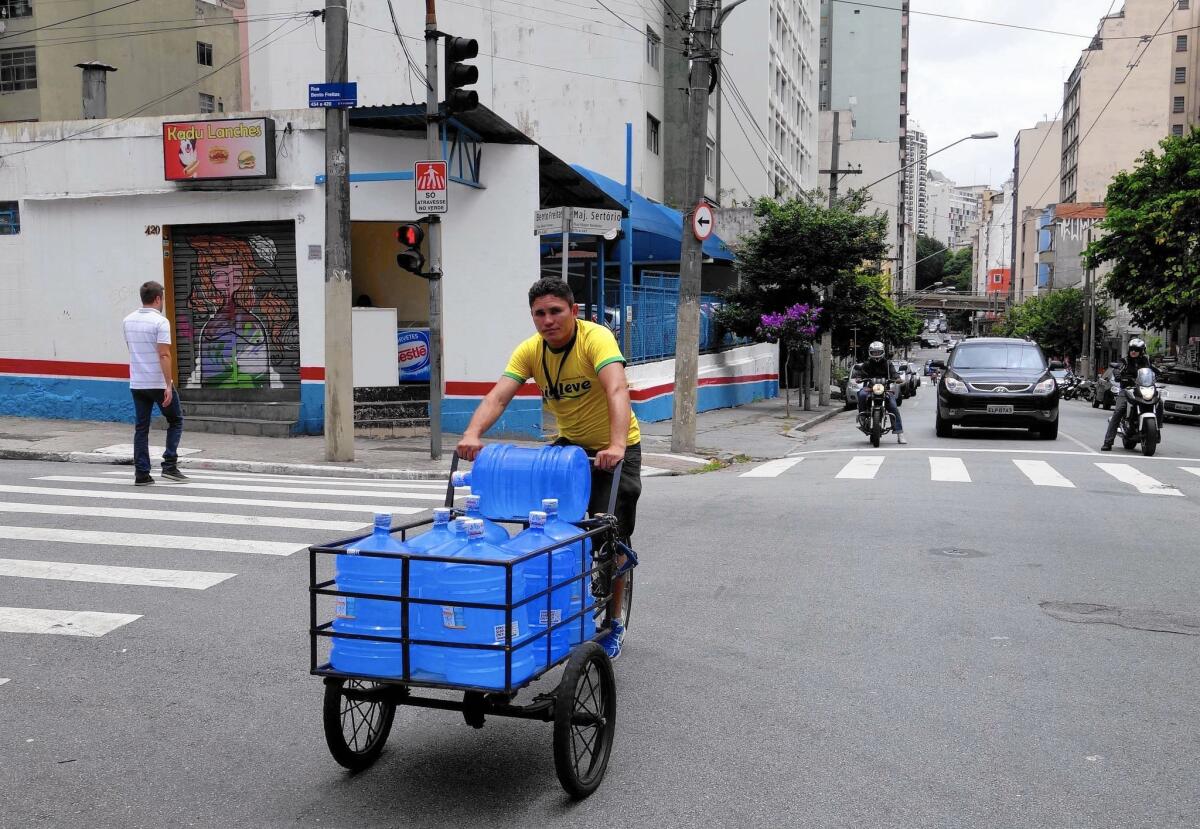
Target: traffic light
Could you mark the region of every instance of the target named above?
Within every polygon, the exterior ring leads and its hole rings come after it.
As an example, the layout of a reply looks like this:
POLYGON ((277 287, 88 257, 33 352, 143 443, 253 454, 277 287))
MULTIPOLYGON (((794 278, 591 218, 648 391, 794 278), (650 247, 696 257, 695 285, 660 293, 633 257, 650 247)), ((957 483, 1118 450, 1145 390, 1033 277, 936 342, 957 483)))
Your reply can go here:
POLYGON ((444 79, 447 113, 466 112, 478 107, 478 92, 463 88, 478 82, 479 72, 477 67, 463 62, 477 57, 479 53, 478 43, 475 39, 447 36, 444 48, 444 79))
POLYGON ((396 239, 404 249, 396 257, 397 264, 403 269, 417 275, 422 275, 425 264, 425 258, 419 249, 424 237, 424 230, 417 224, 406 224, 398 227, 396 233, 396 239))

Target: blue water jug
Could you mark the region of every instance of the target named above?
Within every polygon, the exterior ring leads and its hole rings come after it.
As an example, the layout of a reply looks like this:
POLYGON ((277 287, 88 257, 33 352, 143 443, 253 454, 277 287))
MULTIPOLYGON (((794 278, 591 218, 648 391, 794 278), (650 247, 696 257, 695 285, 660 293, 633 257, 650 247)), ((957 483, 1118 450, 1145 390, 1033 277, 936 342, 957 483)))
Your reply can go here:
MULTIPOLYGON (((591 547, 590 538, 567 546, 562 554, 563 567, 570 566, 570 570, 560 572, 559 556, 554 557, 551 577, 553 584, 560 584, 570 576, 578 575, 592 568, 591 547)), ((563 520, 559 512, 558 499, 548 498, 542 501, 542 511, 547 514, 545 534, 554 541, 562 541, 579 535, 582 531, 575 525, 563 520)), ((567 593, 564 618, 570 618, 593 602, 590 586, 591 581, 589 577, 560 588, 567 593)), ((595 633, 595 621, 592 612, 583 615, 582 631, 579 618, 566 627, 570 645, 578 644, 582 639, 590 639, 595 633)))
MULTIPOLYGON (((398 559, 359 556, 359 552, 407 552, 408 548, 390 534, 391 520, 390 514, 375 514, 373 534, 347 547, 347 553, 335 557, 335 584, 337 590, 393 596, 401 596, 402 561, 398 559)), ((380 676, 403 676, 403 646, 399 643, 337 638, 333 637, 330 660, 333 669, 347 673, 380 676)), ((337 597, 335 605, 333 632, 396 637, 401 637, 402 604, 398 602, 347 597, 337 597)))
POLYGON ((483 522, 485 540, 491 544, 500 545, 506 544, 510 537, 506 529, 485 517, 481 511, 481 496, 473 493, 464 497, 464 510, 466 518, 479 520, 483 522))
POLYGON ((434 508, 433 513, 433 525, 428 531, 405 542, 411 551, 417 553, 425 553, 452 540, 454 536, 454 530, 449 526, 451 510, 447 508, 434 508))
MULTIPOLYGON (((506 599, 506 572, 504 567, 473 563, 467 560, 500 561, 511 559, 512 553, 485 541, 483 521, 472 520, 466 525, 470 543, 457 555, 465 561, 444 565, 431 589, 437 597, 446 601, 504 604, 506 599)), ((483 644, 505 644, 505 611, 468 608, 447 604, 441 606, 440 623, 436 629, 427 630, 422 626, 420 637, 448 642, 483 644)), ((451 684, 500 690, 505 687, 505 655, 503 651, 441 647, 446 681, 451 684)), ((528 679, 536 669, 534 647, 528 646, 512 652, 511 678, 514 685, 528 679)), ((511 634, 513 646, 529 640, 528 614, 525 607, 513 609, 511 634)))
MULTIPOLYGON (((413 644, 410 648, 410 679, 441 682, 446 682, 444 659, 446 648, 413 644)), ((417 558, 410 563, 410 596, 417 598, 441 598, 443 594, 439 593, 438 580, 446 564, 442 562, 425 561, 417 558)), ((442 607, 438 605, 412 604, 410 639, 440 639, 442 621, 442 607)), ((461 517, 447 523, 447 536, 444 541, 423 551, 426 556, 450 557, 462 553, 468 543, 467 524, 471 519, 461 517)), ((431 532, 417 538, 426 538, 431 532)))
MULTIPOLYGON (((547 589, 549 585, 549 574, 552 566, 555 583, 559 583, 569 576, 578 576, 577 544, 553 549, 545 555, 533 557, 520 566, 523 588, 522 598, 533 596, 547 589)), ((578 589, 578 582, 553 591, 550 595, 534 599, 527 604, 531 633, 537 634, 567 618, 572 589, 578 589)), ((514 538, 504 547, 518 556, 548 547, 555 542, 546 532, 547 514, 543 511, 531 511, 529 515, 529 528, 514 538)), ((554 662, 567 654, 570 643, 570 625, 564 625, 550 633, 549 661, 554 662)), ((533 645, 539 667, 547 663, 547 643, 544 636, 533 645)))
POLYGON ((477 456, 470 471, 454 474, 455 486, 469 485, 474 493, 482 496, 482 511, 488 517, 502 519, 523 517, 540 507, 544 498, 558 498, 563 519, 570 521, 582 520, 585 516, 591 492, 591 462, 582 448, 575 446, 521 447, 505 444, 488 444, 477 456))

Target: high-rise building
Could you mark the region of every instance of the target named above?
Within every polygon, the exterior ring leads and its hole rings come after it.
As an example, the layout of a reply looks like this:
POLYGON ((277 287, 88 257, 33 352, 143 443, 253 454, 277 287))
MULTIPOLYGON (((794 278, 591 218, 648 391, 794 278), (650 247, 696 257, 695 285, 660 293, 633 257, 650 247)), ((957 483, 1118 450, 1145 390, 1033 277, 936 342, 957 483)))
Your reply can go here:
POLYGON ((1037 221, 1045 206, 1056 201, 1059 185, 1062 120, 1038 122, 1034 127, 1018 131, 1014 141, 1014 174, 1012 247, 1013 275, 1013 300, 1018 302, 1037 293, 1038 282, 1037 239, 1038 230, 1037 221))
POLYGON ((911 120, 907 133, 905 166, 909 183, 905 195, 905 212, 907 224, 913 228, 918 235, 930 236, 930 228, 927 155, 928 145, 926 136, 916 121, 911 120))
POLYGON ((116 4, 102 0, 0 0, 0 18, 5 26, 0 52, 0 121, 58 121, 132 114, 159 115, 237 111, 246 108, 240 55, 244 53, 246 30, 244 3, 215 0, 157 0, 149 14, 146 3, 116 4), (89 106, 85 109, 80 70, 96 75, 88 91, 89 106))

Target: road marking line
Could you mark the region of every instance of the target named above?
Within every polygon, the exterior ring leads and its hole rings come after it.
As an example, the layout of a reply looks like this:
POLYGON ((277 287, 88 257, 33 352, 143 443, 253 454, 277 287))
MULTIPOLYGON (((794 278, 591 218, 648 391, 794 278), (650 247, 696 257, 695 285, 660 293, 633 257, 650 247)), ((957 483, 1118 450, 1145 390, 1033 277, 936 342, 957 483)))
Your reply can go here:
POLYGON ((138 619, 141 615, 98 612, 9 607, 0 607, 0 632, 63 635, 86 637, 99 637, 138 619))
MULTIPOLYGON (((227 472, 189 469, 185 472, 191 478, 237 481, 263 481, 269 483, 319 484, 325 486, 361 486, 365 485, 387 489, 426 489, 445 492, 447 481, 399 481, 390 479, 342 478, 322 476, 309 476, 257 473, 227 472)), ((103 472, 106 476, 128 477, 128 471, 103 472)))
POLYGON ((0 685, 6 684, 10 681, 8 678, 0 678, 0 685))
POLYGON ((700 465, 706 464, 708 462, 706 459, 689 456, 668 453, 646 452, 646 456, 651 456, 664 457, 700 465))
POLYGON ((859 456, 851 459, 836 476, 836 478, 869 480, 874 479, 884 460, 882 456, 859 456))
MULTIPOLYGON (((213 489, 223 491, 243 492, 284 493, 307 495, 330 495, 340 497, 356 497, 410 499, 444 502, 445 498, 444 494, 425 492, 418 493, 406 492, 346 490, 341 491, 328 489, 278 486, 260 486, 213 482, 209 483, 193 480, 186 483, 187 489, 213 489)), ((124 488, 132 488, 132 483, 123 483, 110 478, 100 477, 57 475, 35 477, 34 479, 54 482, 89 483, 120 486, 124 488)))
MULTIPOLYGON (((1086 457, 1096 455, 1091 451, 1087 452, 1056 450, 1033 450, 1016 448, 1006 449, 972 448, 948 446, 944 448, 922 446, 892 446, 876 448, 851 448, 804 450, 789 452, 788 457, 824 454, 840 454, 857 453, 866 451, 891 453, 896 452, 906 453, 919 452, 953 452, 957 454, 983 454, 1056 455, 1079 457, 1086 457)), ((1138 460, 1149 461, 1171 461, 1200 462, 1200 458, 1155 455, 1151 457, 1142 457, 1138 460)))
POLYGON ((1175 488, 1164 484, 1127 464, 1103 463, 1097 463, 1096 466, 1119 481, 1134 486, 1140 493, 1145 494, 1177 496, 1183 497, 1183 493, 1175 488))
POLYGON ((1097 450, 1091 447, 1074 437, 1060 430, 1059 435, 1066 438, 1082 448, 1089 454, 1095 455, 1100 453, 1097 450))
POLYGON ((1022 473, 1033 483, 1038 486, 1045 486, 1069 488, 1075 488, 1074 484, 1051 466, 1048 462, 1035 460, 1015 459, 1012 461, 1022 473))
POLYGON ((742 478, 773 478, 778 476, 792 467, 801 462, 804 458, 784 458, 767 462, 738 476, 742 478))
POLYGON ((185 512, 149 509, 136 509, 11 502, 0 502, 0 513, 74 515, 91 518, 118 518, 136 520, 220 524, 226 525, 326 530, 339 532, 356 531, 368 526, 367 522, 335 521, 299 518, 273 517, 197 512, 185 512))
POLYGON ((928 457, 930 468, 930 477, 932 481, 959 482, 971 482, 970 476, 962 460, 955 457, 928 457))
POLYGON ((309 544, 296 542, 262 541, 169 535, 26 527, 0 526, 0 539, 65 543, 89 544, 99 546, 127 546, 151 550, 157 548, 168 551, 183 550, 210 552, 244 553, 285 556, 307 548, 309 544))
MULTIPOLYGON (((119 498, 124 501, 132 500, 204 503, 289 509, 303 509, 312 512, 326 511, 337 512, 351 512, 365 516, 370 513, 381 512, 408 515, 424 512, 421 508, 391 505, 374 507, 330 502, 275 501, 262 499, 228 498, 216 496, 176 494, 178 490, 168 493, 135 491, 120 493, 119 498)), ((9 485, 0 485, 0 492, 62 497, 77 497, 110 500, 118 498, 109 491, 85 490, 9 485)))
POLYGON ((1200 468, 1194 467, 1179 467, 1184 471, 1197 476, 1200 476, 1200 468))
POLYGON ((207 589, 237 575, 232 573, 175 570, 97 565, 74 563, 7 559, 0 559, 0 576, 123 585, 165 587, 200 590, 207 589))

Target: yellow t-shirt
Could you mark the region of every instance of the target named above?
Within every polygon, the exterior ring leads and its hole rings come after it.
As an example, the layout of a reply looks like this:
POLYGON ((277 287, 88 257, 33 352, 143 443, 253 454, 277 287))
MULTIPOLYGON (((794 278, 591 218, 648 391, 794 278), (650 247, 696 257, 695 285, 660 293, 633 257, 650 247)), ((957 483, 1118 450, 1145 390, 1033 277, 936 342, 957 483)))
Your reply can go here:
MULTIPOLYGON (((598 378, 599 371, 609 364, 625 362, 612 332, 604 326, 578 319, 575 342, 568 353, 555 353, 537 333, 521 343, 514 351, 503 374, 522 384, 532 377, 542 393, 543 401, 557 419, 560 436, 587 449, 598 450, 608 446, 610 439, 610 428, 607 396, 598 378), (551 392, 551 383, 557 385, 558 399, 551 392)), ((627 444, 631 446, 640 443, 640 431, 636 417, 631 413, 627 444)))

